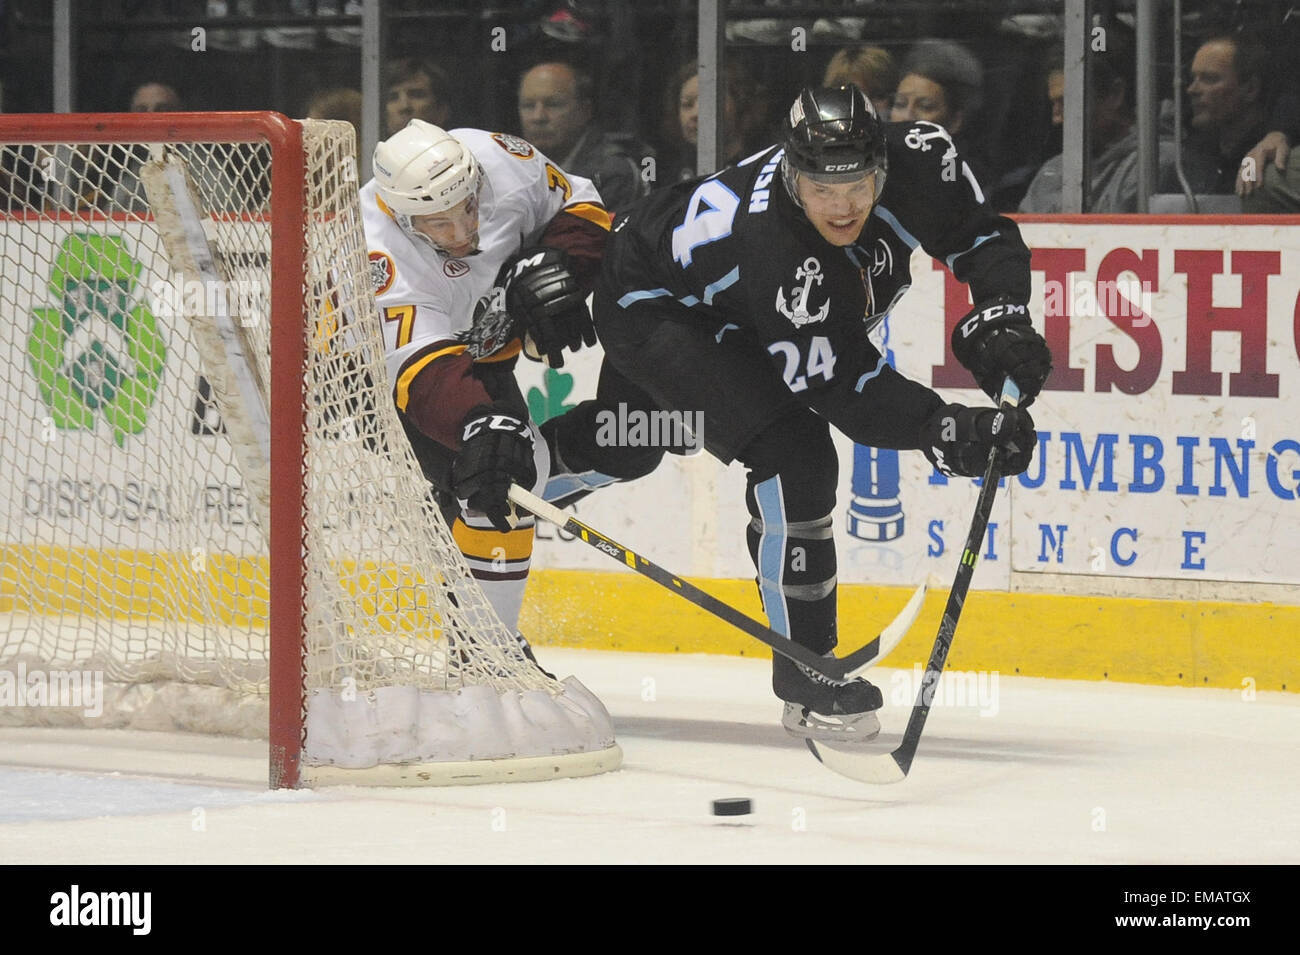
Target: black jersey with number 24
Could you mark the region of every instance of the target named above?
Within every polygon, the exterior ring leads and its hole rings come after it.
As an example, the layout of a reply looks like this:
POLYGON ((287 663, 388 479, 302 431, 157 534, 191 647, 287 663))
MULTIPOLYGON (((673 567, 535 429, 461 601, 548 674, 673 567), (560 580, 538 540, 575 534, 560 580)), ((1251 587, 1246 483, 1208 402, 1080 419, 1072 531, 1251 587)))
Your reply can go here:
POLYGON ((837 355, 862 354, 866 332, 911 287, 910 256, 917 246, 949 267, 958 280, 968 283, 975 305, 1005 295, 1023 303, 1029 296, 1029 253, 1014 222, 993 212, 944 128, 924 121, 886 124, 888 167, 884 188, 859 238, 851 245, 839 248, 824 240, 785 191, 780 170, 781 149, 775 146, 707 178, 679 184, 639 202, 615 222, 619 296, 616 302, 624 308, 641 301, 680 302, 682 320, 706 323, 724 338, 728 324, 758 338, 776 361, 791 391, 820 390, 835 384, 837 355))

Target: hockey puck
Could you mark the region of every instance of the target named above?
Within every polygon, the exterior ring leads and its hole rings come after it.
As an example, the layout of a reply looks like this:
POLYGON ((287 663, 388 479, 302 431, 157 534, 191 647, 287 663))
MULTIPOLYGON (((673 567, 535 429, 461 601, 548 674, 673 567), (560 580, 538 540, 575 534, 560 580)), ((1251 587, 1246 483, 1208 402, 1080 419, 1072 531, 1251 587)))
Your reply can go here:
POLYGON ((748 798, 724 798, 712 800, 712 814, 718 816, 734 816, 752 813, 752 801, 748 798))

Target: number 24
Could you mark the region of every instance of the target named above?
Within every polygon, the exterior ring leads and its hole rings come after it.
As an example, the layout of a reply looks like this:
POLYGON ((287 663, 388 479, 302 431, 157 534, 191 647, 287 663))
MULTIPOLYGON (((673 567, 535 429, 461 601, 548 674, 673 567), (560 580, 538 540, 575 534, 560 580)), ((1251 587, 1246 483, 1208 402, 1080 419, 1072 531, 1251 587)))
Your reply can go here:
POLYGON ((833 377, 833 372, 836 359, 828 339, 823 336, 814 336, 810 343, 805 375, 798 375, 799 366, 802 356, 799 348, 795 343, 788 341, 774 342, 767 347, 772 355, 781 355, 785 362, 783 377, 791 392, 800 392, 808 387, 807 379, 821 375, 828 383, 833 377))

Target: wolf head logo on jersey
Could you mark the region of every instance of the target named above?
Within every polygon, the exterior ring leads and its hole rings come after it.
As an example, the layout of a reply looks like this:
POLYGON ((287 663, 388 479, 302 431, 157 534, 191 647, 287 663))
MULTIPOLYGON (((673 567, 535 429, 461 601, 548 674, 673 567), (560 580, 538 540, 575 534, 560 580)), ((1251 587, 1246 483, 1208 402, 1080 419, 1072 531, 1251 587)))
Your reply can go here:
POLYGON ((519 137, 498 132, 492 134, 491 138, 507 152, 520 159, 527 159, 532 157, 535 151, 532 145, 519 137))
POLYGON ((387 253, 380 251, 369 251, 368 260, 371 284, 375 295, 381 295, 391 287, 395 279, 396 272, 395 265, 391 257, 387 253))
POLYGON ((824 321, 829 312, 829 297, 815 314, 810 311, 810 296, 813 284, 820 285, 823 279, 820 262, 814 257, 809 257, 795 272, 795 282, 791 290, 790 304, 787 304, 784 286, 778 286, 775 306, 777 311, 798 327, 808 324, 824 321))
POLYGON ((514 322, 505 307, 505 289, 497 285, 479 298, 474 308, 471 327, 457 335, 457 340, 467 344, 467 352, 474 360, 489 357, 502 349, 514 338, 513 331, 514 322))

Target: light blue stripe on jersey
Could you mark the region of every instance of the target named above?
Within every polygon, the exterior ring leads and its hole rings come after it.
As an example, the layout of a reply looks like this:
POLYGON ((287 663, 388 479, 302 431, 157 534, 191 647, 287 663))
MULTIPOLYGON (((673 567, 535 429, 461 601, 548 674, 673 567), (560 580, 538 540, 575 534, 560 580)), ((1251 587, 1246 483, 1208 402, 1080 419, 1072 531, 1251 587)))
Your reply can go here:
POLYGON ((642 300, 668 296, 672 294, 669 289, 662 288, 650 290, 637 290, 627 293, 620 298, 617 303, 620 307, 625 308, 634 303, 642 300))
POLYGON ((867 382, 872 379, 878 376, 888 364, 886 358, 882 356, 879 360, 874 370, 863 374, 859 379, 855 386, 855 391, 860 393, 867 382))
POLYGON ((783 576, 787 533, 779 474, 755 486, 754 493, 762 526, 758 551, 759 585, 771 629, 785 636, 790 637, 786 598, 782 582, 783 576))
POLYGON ((739 278, 739 266, 735 266, 732 270, 722 277, 706 286, 703 301, 704 305, 711 305, 715 296, 737 282, 739 278))
POLYGON ((890 211, 884 207, 877 204, 873 213, 879 215, 904 242, 913 250, 921 244, 911 233, 907 231, 890 211))
MULTIPOLYGON (((702 302, 706 305, 712 305, 715 296, 737 282, 739 278, 739 267, 736 266, 724 276, 706 286, 702 302)), ((671 293, 663 289, 648 291, 639 291, 626 294, 619 300, 618 304, 625 308, 634 301, 642 299, 662 297, 671 293)), ((677 299, 681 304, 687 307, 692 307, 701 303, 701 299, 693 295, 688 295, 677 299)))
POLYGON ((968 249, 950 256, 945 260, 945 263, 951 270, 956 259, 967 254, 986 242, 999 237, 997 232, 983 235, 976 239, 974 243, 968 249))

